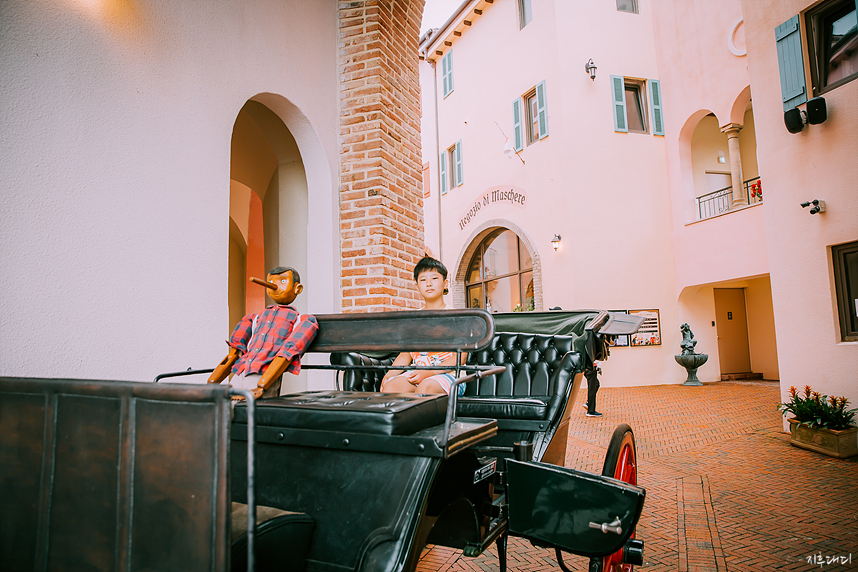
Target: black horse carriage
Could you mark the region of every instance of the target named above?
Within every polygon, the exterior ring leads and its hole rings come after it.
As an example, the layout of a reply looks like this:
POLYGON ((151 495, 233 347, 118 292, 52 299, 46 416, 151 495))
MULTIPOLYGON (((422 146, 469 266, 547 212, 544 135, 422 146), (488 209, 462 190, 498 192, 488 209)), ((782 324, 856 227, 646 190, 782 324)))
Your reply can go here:
POLYGON ((520 317, 496 320, 478 309, 317 316, 321 328, 309 351, 331 353, 332 368, 342 372, 344 390, 306 392, 240 404, 231 412, 228 386, 0 378, 0 559, 4 569, 181 570, 412 571, 428 543, 462 549, 466 556, 476 556, 495 543, 503 572, 506 567, 506 542, 510 533, 554 550, 563 569, 563 551, 591 558, 590 570, 627 570, 642 562, 642 541, 633 538, 646 493, 637 484, 635 449, 631 428, 622 424, 613 434, 601 476, 564 468, 568 419, 585 369, 606 355, 605 339, 637 330, 634 318, 602 312, 532 314, 526 319, 534 331, 546 331, 539 319, 564 322, 551 334, 527 332, 520 317), (469 352, 456 383, 466 383, 465 396, 381 394, 373 390, 389 362, 376 353, 410 350, 469 352))

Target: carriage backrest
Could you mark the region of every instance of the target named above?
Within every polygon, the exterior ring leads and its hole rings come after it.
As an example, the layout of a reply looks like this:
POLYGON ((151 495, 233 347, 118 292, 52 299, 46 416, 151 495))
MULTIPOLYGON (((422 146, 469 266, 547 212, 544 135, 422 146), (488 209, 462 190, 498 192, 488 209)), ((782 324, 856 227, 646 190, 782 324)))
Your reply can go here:
POLYGON ((320 329, 307 352, 326 352, 324 353, 351 351, 362 352, 444 351, 474 351, 485 348, 492 339, 494 332, 494 323, 490 314, 480 309, 452 309, 351 314, 315 314, 320 329))
POLYGON ((124 382, 0 377, 0 560, 8 570, 59 569, 194 571, 227 570, 229 541, 228 440, 229 397, 227 386, 167 385, 124 382))

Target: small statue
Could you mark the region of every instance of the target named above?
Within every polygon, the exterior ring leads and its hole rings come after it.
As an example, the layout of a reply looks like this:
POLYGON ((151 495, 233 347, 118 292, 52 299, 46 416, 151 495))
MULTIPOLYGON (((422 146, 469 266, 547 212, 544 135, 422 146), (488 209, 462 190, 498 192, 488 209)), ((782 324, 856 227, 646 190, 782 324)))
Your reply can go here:
MULTIPOLYGON (((251 390, 255 398, 266 397, 276 397, 279 393, 282 373, 287 372, 297 375, 300 370, 300 359, 314 338, 318 330, 316 319, 310 315, 302 315, 290 305, 303 289, 298 273, 293 268, 277 267, 268 272, 267 280, 251 278, 253 282, 269 289, 269 295, 275 304, 267 307, 262 313, 245 315, 235 328, 227 344, 231 347, 229 353, 209 377, 208 383, 221 383, 231 371, 235 374, 229 384, 239 388, 251 390)), ((233 400, 241 400, 243 397, 233 397, 233 400)))
POLYGON ((683 385, 690 386, 699 386, 703 384, 697 377, 696 373, 698 368, 706 363, 708 359, 708 354, 701 354, 695 353, 695 347, 697 343, 688 323, 683 323, 680 327, 682 335, 682 340, 680 344, 682 350, 681 354, 675 356, 676 362, 687 370, 687 378, 683 385))
POLYGON ((682 350, 682 355, 694 355, 695 353, 694 349, 697 343, 691 330, 689 325, 687 323, 683 323, 680 328, 682 335, 682 340, 680 345, 682 350))

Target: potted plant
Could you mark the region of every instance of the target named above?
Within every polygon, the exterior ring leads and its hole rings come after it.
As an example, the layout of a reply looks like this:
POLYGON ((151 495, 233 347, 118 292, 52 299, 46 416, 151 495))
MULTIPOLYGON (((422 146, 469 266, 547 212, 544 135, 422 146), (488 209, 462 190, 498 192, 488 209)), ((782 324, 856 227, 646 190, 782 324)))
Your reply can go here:
POLYGON ((858 429, 854 422, 857 409, 847 409, 849 402, 845 397, 829 397, 813 390, 806 384, 803 395, 799 393, 794 386, 790 388, 790 402, 782 403, 778 407, 785 417, 789 412, 794 416, 789 419, 792 445, 840 458, 850 457, 858 454, 858 429))

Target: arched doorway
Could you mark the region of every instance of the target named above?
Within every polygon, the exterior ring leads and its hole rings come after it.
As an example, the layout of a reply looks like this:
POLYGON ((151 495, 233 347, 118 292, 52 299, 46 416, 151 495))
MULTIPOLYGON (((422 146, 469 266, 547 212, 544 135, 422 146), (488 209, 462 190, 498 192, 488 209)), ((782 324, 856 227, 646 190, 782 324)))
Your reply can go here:
MULTIPOLYGON (((303 278, 307 276, 307 246, 308 200, 307 181, 303 163, 295 138, 280 118, 266 106, 256 101, 248 101, 240 111, 235 122, 231 144, 230 191, 230 328, 246 313, 261 311, 269 302, 262 287, 247 286, 249 276, 264 277, 267 270, 282 264, 296 268, 303 278), (239 295, 239 283, 246 295, 239 295)), ((306 297, 299 297, 294 303, 299 310, 306 311, 306 297)))
POLYGON ((507 226, 492 225, 479 229, 460 258, 458 270, 453 286, 454 299, 459 307, 474 307, 483 308, 492 313, 518 311, 530 311, 541 309, 542 303, 539 259, 528 239, 507 226))
MULTIPOLYGON (((249 276, 264 278, 268 270, 280 265, 295 267, 306 285, 308 273, 308 186, 304 165, 295 139, 280 117, 262 103, 250 100, 239 111, 234 125, 231 144, 230 187, 229 305, 230 331, 245 314, 261 312, 271 301, 264 288, 249 283, 249 276)), ((298 378, 286 376, 283 381, 283 392, 306 389, 307 381, 302 373, 298 378)), ((307 296, 298 296, 293 305, 301 312, 307 312, 307 296)))

